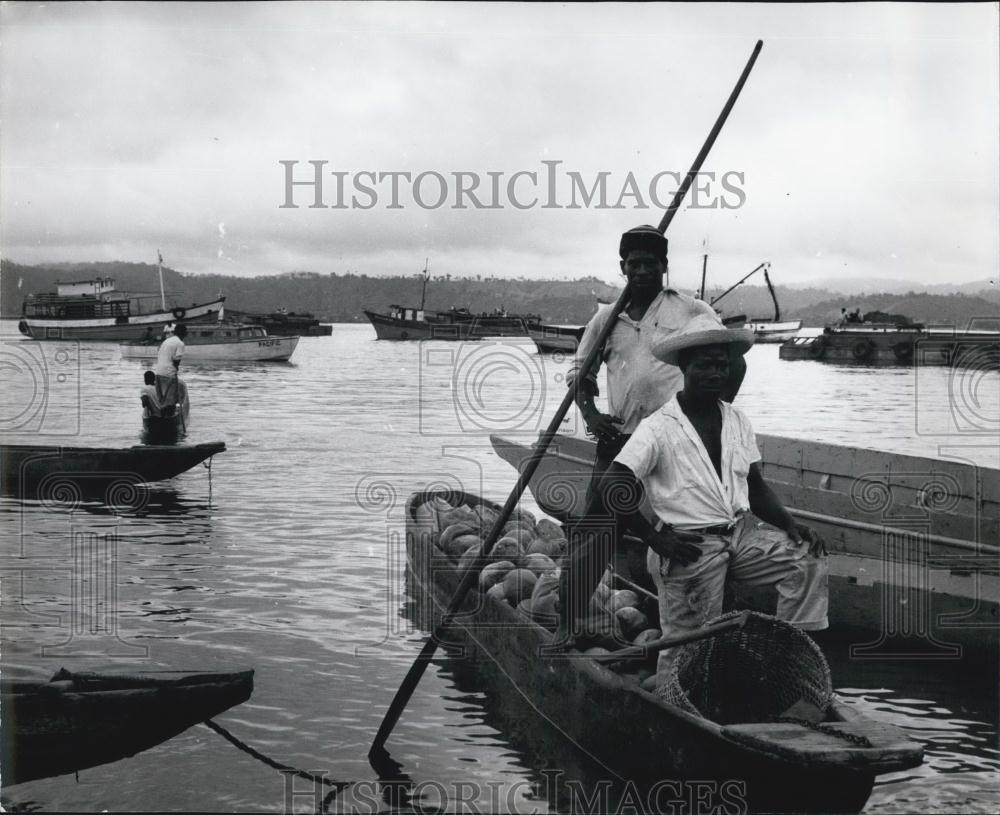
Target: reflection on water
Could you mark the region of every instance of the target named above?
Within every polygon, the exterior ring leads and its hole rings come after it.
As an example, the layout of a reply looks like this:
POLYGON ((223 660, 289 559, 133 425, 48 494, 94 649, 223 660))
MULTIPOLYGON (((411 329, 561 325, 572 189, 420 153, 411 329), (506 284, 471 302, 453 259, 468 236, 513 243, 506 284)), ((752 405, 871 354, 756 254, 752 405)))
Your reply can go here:
MULTIPOLYGON (((4 789, 5 805, 99 810, 386 811, 432 805, 443 796, 458 810, 464 782, 481 811, 566 811, 566 796, 545 786, 549 769, 591 782, 609 776, 518 707, 516 694, 487 693, 461 666, 445 660, 425 675, 387 747, 413 785, 381 785, 365 754, 381 717, 422 642, 423 633, 407 620, 403 568, 402 507, 410 491, 440 484, 501 500, 514 484, 514 472, 492 453, 486 434, 496 431, 531 440, 562 397, 567 360, 540 359, 521 344, 378 343, 368 326, 337 326, 330 337, 302 338, 291 364, 184 365, 191 401, 188 443, 222 440, 228 447, 212 463, 146 489, 137 500, 58 502, 0 500, 3 672, 51 675, 61 665, 73 670, 152 668, 219 670, 257 668, 253 699, 219 719, 233 734, 277 761, 353 783, 324 805, 329 789, 284 777, 201 726, 132 759, 69 776, 4 789)), ((945 444, 966 443, 961 455, 998 467, 996 448, 971 431, 979 414, 997 407, 1000 377, 972 383, 939 367, 930 374, 779 362, 774 346, 751 350, 750 371, 739 401, 761 431, 931 455, 945 444)), ((840 693, 867 713, 901 723, 929 746, 925 766, 875 787, 872 812, 995 810, 997 710, 931 662, 834 666, 840 693)), ((72 374, 50 393, 43 416, 17 382, 0 389, 0 413, 25 420, 3 424, 5 442, 132 446, 140 434, 141 363, 121 360, 114 344, 90 344, 49 365, 72 374)), ((20 375, 38 348, 17 348, 20 375)))

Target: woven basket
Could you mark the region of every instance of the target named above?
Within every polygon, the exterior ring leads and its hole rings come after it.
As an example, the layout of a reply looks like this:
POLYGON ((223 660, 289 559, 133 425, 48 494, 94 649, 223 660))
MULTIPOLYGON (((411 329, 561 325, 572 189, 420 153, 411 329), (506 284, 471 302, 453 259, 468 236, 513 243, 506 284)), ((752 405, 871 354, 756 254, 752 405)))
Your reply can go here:
MULTIPOLYGON (((810 637, 791 625, 768 615, 750 612, 744 627, 678 647, 668 670, 662 672, 657 687, 657 695, 668 703, 721 724, 760 722, 787 715, 790 709, 802 709, 804 703, 822 713, 826 711, 832 699, 832 686, 829 667, 821 651, 810 637)), ((718 617, 714 622, 731 618, 738 612, 718 617)))

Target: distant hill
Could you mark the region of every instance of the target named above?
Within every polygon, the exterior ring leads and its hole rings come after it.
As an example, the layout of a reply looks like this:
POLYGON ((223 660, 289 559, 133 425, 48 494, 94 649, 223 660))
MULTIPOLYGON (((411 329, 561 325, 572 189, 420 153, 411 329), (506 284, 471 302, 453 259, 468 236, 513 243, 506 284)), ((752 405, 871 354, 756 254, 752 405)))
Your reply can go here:
MULTIPOLYGON (((227 307, 240 311, 265 312, 287 307, 289 311, 314 313, 321 320, 331 322, 364 321, 363 308, 384 311, 390 304, 419 305, 422 281, 419 275, 404 277, 374 277, 363 275, 321 275, 307 271, 252 278, 216 275, 189 275, 164 267, 164 285, 171 300, 180 306, 211 300, 221 292, 227 295, 227 307)), ((615 300, 620 290, 593 277, 568 281, 497 278, 432 277, 427 287, 427 309, 466 307, 475 312, 505 308, 508 312, 540 314, 549 323, 579 324, 587 321, 596 309, 597 299, 615 300)), ((1000 316, 1000 293, 990 289, 978 295, 913 292, 844 296, 825 288, 775 287, 783 319, 802 319, 807 326, 821 326, 838 318, 842 307, 906 315, 918 321, 965 324, 972 318, 1000 316)), ((4 317, 17 317, 27 293, 53 291, 57 282, 105 276, 115 277, 119 291, 159 293, 156 265, 120 262, 50 264, 33 266, 0 261, 0 310, 4 317)), ((766 287, 743 285, 725 296, 717 305, 725 315, 744 314, 751 318, 772 318, 774 309, 766 287)), ((706 300, 720 295, 725 289, 718 287, 706 291, 706 300)))

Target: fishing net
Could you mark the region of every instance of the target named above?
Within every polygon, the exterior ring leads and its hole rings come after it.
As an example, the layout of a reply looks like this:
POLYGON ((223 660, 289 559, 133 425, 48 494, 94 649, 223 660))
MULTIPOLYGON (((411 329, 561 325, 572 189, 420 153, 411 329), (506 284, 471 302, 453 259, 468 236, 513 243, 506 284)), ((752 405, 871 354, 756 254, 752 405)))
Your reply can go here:
MULTIPOLYGON (((829 667, 821 651, 809 636, 791 625, 768 615, 750 612, 744 627, 675 648, 669 669, 662 671, 657 684, 657 695, 668 703, 721 724, 759 722, 786 716, 822 719, 832 699, 832 685, 829 667)), ((718 617, 714 622, 738 616, 738 612, 718 617)))

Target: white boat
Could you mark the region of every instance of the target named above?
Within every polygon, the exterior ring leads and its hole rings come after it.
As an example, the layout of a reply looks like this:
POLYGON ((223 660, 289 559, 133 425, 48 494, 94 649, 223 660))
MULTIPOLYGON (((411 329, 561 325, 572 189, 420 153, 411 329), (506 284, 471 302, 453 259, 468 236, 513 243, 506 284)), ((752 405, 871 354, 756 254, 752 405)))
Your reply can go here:
MULTIPOLYGON (((264 328, 253 325, 234 323, 189 324, 183 356, 183 361, 234 361, 238 362, 259 361, 287 361, 292 355, 299 341, 299 336, 269 336, 264 328)), ((122 358, 156 361, 160 342, 158 338, 151 342, 130 342, 120 344, 122 358)))
POLYGON ((743 327, 754 332, 756 343, 780 343, 796 337, 802 326, 802 320, 783 321, 779 322, 763 320, 747 322, 743 327))
POLYGON ((98 278, 93 280, 58 283, 56 293, 31 294, 24 302, 18 328, 21 333, 36 340, 64 340, 117 341, 142 340, 159 331, 165 323, 183 320, 187 323, 214 321, 222 311, 225 298, 221 296, 212 302, 171 308, 166 306, 164 297, 157 297, 153 306, 148 303, 151 298, 116 291, 114 279, 98 278))

